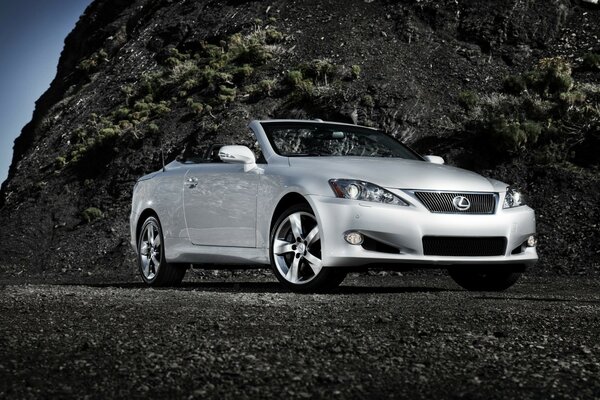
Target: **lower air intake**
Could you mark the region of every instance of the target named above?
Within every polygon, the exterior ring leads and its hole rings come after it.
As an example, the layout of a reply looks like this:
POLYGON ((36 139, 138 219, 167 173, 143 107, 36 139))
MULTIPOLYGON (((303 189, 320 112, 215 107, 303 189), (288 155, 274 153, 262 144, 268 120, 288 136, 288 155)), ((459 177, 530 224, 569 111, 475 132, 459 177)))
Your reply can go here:
POLYGON ((433 256, 471 256, 475 257, 488 256, 500 256, 505 254, 506 250, 506 238, 502 237, 446 237, 424 236, 423 243, 424 255, 433 256))

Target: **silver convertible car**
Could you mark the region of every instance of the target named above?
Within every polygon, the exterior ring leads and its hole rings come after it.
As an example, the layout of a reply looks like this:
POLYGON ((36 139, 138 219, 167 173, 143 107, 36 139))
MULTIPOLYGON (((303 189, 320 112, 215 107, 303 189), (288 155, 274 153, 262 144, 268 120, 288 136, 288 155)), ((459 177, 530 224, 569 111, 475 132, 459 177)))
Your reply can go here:
POLYGON ((211 145, 201 157, 173 161, 160 170, 140 178, 134 188, 130 220, 132 245, 136 252, 141 276, 147 284, 156 286, 175 285, 181 282, 189 265, 270 265, 278 280, 293 291, 323 291, 339 285, 349 271, 377 267, 400 268, 416 266, 446 268, 457 283, 468 290, 503 290, 515 283, 526 266, 537 261, 534 211, 524 204, 521 194, 503 182, 483 177, 475 173, 446 165, 441 157, 420 155, 382 131, 348 124, 301 120, 252 121, 249 127, 256 139, 255 150, 239 145, 211 145))

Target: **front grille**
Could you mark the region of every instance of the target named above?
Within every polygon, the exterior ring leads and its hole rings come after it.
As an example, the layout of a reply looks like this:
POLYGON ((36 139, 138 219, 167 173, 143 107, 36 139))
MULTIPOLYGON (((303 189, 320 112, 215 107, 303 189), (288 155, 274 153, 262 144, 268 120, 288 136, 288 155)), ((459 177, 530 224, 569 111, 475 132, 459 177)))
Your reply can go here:
POLYGON ((424 255, 435 256, 500 256, 505 254, 506 250, 506 238, 502 237, 448 237, 426 236, 422 239, 423 243, 424 255))
POLYGON ((471 193, 437 192, 423 192, 414 192, 415 196, 425 205, 428 210, 434 213, 449 213, 472 214, 494 214, 496 205, 496 195, 493 193, 471 193), (470 207, 465 210, 460 210, 455 207, 453 203, 453 199, 460 196, 465 198, 470 202, 470 207))

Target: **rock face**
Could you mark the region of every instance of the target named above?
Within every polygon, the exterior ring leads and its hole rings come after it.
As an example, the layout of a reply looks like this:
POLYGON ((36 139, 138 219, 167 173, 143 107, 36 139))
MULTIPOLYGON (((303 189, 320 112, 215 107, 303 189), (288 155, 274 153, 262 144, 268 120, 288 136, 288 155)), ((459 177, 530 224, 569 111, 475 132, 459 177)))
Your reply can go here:
MULTIPOLYGON (((422 151, 441 150, 454 163, 485 171, 489 175, 525 186, 539 214, 542 263, 537 272, 598 273, 600 266, 594 244, 598 243, 598 166, 538 166, 523 152, 489 164, 464 162, 478 149, 464 144, 469 116, 460 102, 460 93, 492 93, 500 91, 504 77, 529 69, 544 57, 562 55, 576 66, 587 51, 597 51, 599 7, 574 1, 500 0, 483 3, 475 0, 349 1, 151 1, 97 0, 91 4, 65 42, 56 77, 48 91, 37 102, 33 118, 16 141, 8 180, 2 185, 0 217, 0 261, 10 269, 13 265, 37 273, 45 270, 118 272, 133 267, 133 256, 128 244, 128 218, 131 189, 137 177, 161 167, 160 142, 168 161, 183 153, 194 154, 213 142, 252 144, 245 124, 253 118, 298 117, 319 118, 381 127, 422 151)), ((573 74, 590 85, 598 85, 598 72, 582 72, 573 74)))

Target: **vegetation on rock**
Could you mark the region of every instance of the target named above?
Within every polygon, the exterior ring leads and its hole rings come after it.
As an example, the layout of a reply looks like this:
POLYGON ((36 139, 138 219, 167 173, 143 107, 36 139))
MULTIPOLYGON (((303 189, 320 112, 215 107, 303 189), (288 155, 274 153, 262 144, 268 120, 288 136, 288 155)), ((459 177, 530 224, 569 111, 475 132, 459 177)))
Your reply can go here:
POLYGON ((579 84, 573 80, 571 64, 563 58, 556 57, 541 59, 535 68, 522 74, 509 76, 504 80, 503 92, 484 96, 478 101, 475 94, 462 92, 459 96, 459 101, 467 109, 480 108, 470 123, 471 128, 487 138, 490 144, 487 150, 497 156, 510 157, 527 151, 534 154, 537 160, 544 163, 570 161, 577 162, 575 151, 578 146, 585 142, 587 134, 600 130, 600 108, 598 104, 599 85, 579 84))
POLYGON ((83 219, 86 223, 90 223, 96 220, 103 218, 104 216, 103 212, 99 209, 95 207, 90 207, 86 209, 81 213, 83 219))

